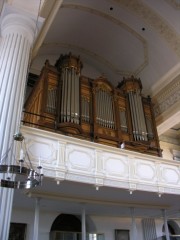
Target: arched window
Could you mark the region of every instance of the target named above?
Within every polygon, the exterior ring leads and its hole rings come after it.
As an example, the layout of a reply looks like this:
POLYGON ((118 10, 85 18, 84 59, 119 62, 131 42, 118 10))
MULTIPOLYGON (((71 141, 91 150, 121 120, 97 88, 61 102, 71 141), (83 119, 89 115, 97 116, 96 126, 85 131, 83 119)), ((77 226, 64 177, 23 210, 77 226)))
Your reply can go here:
POLYGON ((60 214, 54 221, 51 227, 50 238, 52 240, 80 240, 81 238, 81 222, 78 217, 75 216, 70 214, 60 214))

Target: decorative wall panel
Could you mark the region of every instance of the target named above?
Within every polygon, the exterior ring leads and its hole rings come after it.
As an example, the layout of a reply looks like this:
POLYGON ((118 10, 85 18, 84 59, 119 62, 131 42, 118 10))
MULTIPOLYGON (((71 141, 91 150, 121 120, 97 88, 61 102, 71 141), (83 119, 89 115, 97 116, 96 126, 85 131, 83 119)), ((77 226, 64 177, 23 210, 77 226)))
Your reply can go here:
POLYGON ((37 167, 40 154, 45 176, 53 179, 56 181, 60 180, 61 181, 65 180, 91 184, 99 187, 103 186, 107 186, 125 189, 132 191, 143 191, 156 192, 160 194, 166 193, 179 194, 180 196, 180 163, 176 161, 171 161, 148 155, 104 145, 90 142, 86 140, 78 139, 38 129, 23 126, 21 130, 25 138, 26 142, 28 142, 27 149, 31 151, 31 156, 33 156, 32 164, 37 167), (32 147, 34 144, 45 147, 48 146, 52 151, 44 151, 44 155, 41 155, 42 149, 40 146, 36 149, 32 147))

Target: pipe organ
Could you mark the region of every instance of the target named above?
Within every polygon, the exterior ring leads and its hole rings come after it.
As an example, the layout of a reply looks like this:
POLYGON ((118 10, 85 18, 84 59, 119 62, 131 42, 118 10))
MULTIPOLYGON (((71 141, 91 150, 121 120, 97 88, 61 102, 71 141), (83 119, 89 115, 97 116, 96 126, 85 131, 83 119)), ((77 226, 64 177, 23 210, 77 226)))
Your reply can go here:
POLYGON ((60 81, 61 86, 59 90, 60 90, 60 97, 59 102, 60 112, 58 112, 58 122, 65 123, 69 122, 72 123, 79 124, 80 120, 80 105, 79 107, 80 98, 79 100, 80 94, 80 87, 79 83, 81 68, 82 68, 82 64, 79 58, 74 57, 70 54, 71 55, 61 55, 55 65, 58 71, 60 72, 61 76, 61 83, 60 81))
POLYGON ((142 85, 140 80, 133 77, 124 79, 119 83, 117 87, 112 86, 106 78, 102 76, 97 79, 91 79, 81 75, 82 63, 79 57, 73 56, 71 53, 67 55, 61 55, 54 66, 50 65, 47 60, 37 82, 25 105, 24 124, 31 126, 58 132, 64 134, 96 142, 102 144, 118 147, 122 147, 126 149, 158 156, 161 156, 161 150, 159 144, 151 100, 150 97, 143 97, 142 92, 142 85))

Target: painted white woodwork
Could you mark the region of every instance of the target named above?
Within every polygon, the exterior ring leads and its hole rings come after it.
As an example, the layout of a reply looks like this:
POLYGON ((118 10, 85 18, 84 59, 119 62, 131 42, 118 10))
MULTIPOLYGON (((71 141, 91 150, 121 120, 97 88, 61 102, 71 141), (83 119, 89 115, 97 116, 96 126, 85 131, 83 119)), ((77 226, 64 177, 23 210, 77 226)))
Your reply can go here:
POLYGON ((135 190, 152 192, 156 192, 160 194, 166 193, 173 194, 180 194, 180 162, 168 160, 162 158, 116 148, 95 143, 54 133, 28 127, 22 126, 21 130, 25 138, 26 146, 32 163, 34 167, 38 166, 38 160, 40 155, 41 157, 45 176, 52 178, 57 181, 67 180, 72 181, 91 184, 95 185, 97 187, 106 186, 126 189, 130 191, 135 191, 135 190))

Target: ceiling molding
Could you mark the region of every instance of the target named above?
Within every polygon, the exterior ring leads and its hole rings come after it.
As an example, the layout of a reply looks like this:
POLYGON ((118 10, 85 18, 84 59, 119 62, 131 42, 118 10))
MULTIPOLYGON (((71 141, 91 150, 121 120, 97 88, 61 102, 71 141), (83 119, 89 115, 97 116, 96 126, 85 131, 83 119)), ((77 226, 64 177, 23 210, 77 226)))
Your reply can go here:
POLYGON ((177 10, 180 10, 180 1, 176 0, 165 0, 167 3, 177 10))
POLYGON ((32 190, 34 191, 27 191, 26 194, 28 197, 41 198, 55 200, 62 200, 71 202, 82 203, 87 203, 103 205, 107 205, 111 206, 112 205, 128 207, 142 208, 155 209, 161 209, 163 206, 163 209, 168 209, 169 207, 169 205, 154 205, 151 203, 138 202, 138 203, 133 201, 131 202, 125 202, 106 200, 101 199, 90 197, 92 198, 83 198, 83 196, 79 197, 75 197, 74 195, 69 195, 65 194, 65 195, 59 193, 55 193, 42 191, 36 191, 32 190))
POLYGON ((162 92, 162 88, 163 89, 167 86, 174 80, 179 76, 180 78, 180 63, 179 63, 176 65, 169 71, 160 79, 159 79, 157 83, 154 84, 151 88, 151 97, 152 95, 155 99, 160 93, 160 89, 162 92))
MULTIPOLYGON (((94 52, 88 50, 84 48, 80 47, 76 45, 69 44, 63 43, 44 43, 42 46, 42 50, 43 48, 47 49, 55 46, 57 48, 55 49, 60 48, 68 49, 68 51, 73 50, 77 51, 79 54, 80 52, 88 56, 94 60, 94 59, 98 62, 106 66, 110 69, 117 74, 128 77, 126 76, 136 75, 136 72, 133 72, 129 71, 121 70, 116 66, 114 65, 106 59, 94 52)), ((135 71, 138 71, 139 67, 138 69, 135 71)))
MULTIPOLYGON (((143 1, 137 0, 112 0, 115 2, 122 7, 122 6, 136 14, 139 18, 140 17, 151 26, 164 38, 169 45, 174 51, 177 55, 179 58, 180 56, 180 38, 176 32, 170 26, 166 21, 166 20, 161 17, 150 8, 146 5, 141 2, 143 1)), ((176 1, 170 1, 172 3, 176 1)))
POLYGON ((157 118, 157 122, 156 120, 157 126, 157 130, 159 137, 162 133, 163 135, 167 130, 171 128, 175 125, 179 123, 180 115, 180 111, 177 111, 173 114, 172 112, 168 114, 171 116, 167 117, 166 118, 165 114, 163 114, 164 116, 159 117, 161 118, 157 118))
POLYGON ((77 48, 80 50, 85 53, 85 52, 90 54, 87 55, 95 57, 102 62, 105 62, 109 64, 106 65, 111 65, 111 69, 117 69, 115 70, 116 74, 118 74, 124 76, 129 76, 133 74, 135 76, 136 76, 147 66, 148 62, 148 52, 147 41, 139 34, 123 22, 107 14, 96 9, 91 8, 80 5, 70 4, 63 4, 62 3, 61 8, 65 8, 83 11, 84 12, 88 12, 95 15, 106 19, 106 20, 111 22, 122 28, 128 32, 134 37, 140 41, 142 45, 144 53, 144 58, 142 63, 132 72, 127 71, 125 70, 121 70, 111 64, 106 60, 104 61, 105 60, 102 61, 103 58, 99 56, 95 56, 98 55, 82 48, 76 46, 76 50, 77 48))
POLYGON ((155 97, 153 97, 154 103, 155 101, 154 112, 156 117, 160 115, 164 112, 170 109, 170 107, 175 107, 175 104, 180 101, 180 75, 179 75, 167 85, 163 88, 159 88, 161 89, 155 97))

